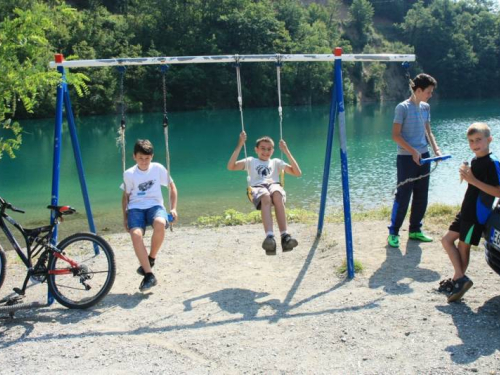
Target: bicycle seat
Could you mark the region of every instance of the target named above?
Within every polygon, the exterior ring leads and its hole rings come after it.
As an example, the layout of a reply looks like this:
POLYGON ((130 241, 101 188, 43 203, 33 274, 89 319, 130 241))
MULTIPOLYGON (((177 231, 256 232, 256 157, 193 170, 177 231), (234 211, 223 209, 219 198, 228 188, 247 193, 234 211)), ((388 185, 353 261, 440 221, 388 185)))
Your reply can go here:
POLYGON ((77 210, 70 206, 64 206, 48 205, 47 208, 55 211, 61 215, 69 215, 75 213, 76 211, 77 210))

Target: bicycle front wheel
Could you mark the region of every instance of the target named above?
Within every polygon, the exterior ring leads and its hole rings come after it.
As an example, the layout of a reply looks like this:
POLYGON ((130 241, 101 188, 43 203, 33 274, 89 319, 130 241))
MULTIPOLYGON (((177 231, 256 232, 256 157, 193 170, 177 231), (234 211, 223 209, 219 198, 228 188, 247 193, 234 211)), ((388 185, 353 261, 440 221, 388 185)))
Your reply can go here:
POLYGON ((6 256, 1 246, 0 247, 0 288, 1 288, 5 279, 6 273, 6 256))
POLYGON ((50 292, 59 303, 69 308, 84 309, 93 306, 106 296, 114 283, 116 272, 115 258, 112 248, 103 238, 91 233, 76 233, 62 240, 57 247, 63 254, 50 253, 48 269, 48 284, 50 292))

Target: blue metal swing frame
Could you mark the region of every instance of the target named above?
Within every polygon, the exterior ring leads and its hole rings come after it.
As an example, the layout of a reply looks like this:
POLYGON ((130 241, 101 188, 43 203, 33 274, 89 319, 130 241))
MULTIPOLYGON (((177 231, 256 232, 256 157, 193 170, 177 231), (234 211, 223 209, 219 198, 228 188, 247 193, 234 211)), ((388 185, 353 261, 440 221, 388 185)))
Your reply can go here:
MULTIPOLYGON (((73 152, 76 164, 88 222, 90 231, 96 233, 94 221, 88 193, 80 147, 77 134, 76 128, 64 67, 58 66, 57 69, 61 76, 61 80, 57 88, 56 110, 54 138, 53 161, 52 186, 51 195, 51 205, 58 205, 59 199, 60 173, 62 150, 62 136, 63 112, 65 112, 72 144, 73 152)), ((56 226, 52 239, 53 244, 57 244, 58 230, 56 226)), ((62 62, 64 57, 58 53, 55 57, 56 62, 62 62)), ((49 291, 48 296, 48 304, 52 304, 55 300, 49 291)), ((53 210, 50 219, 53 224, 55 220, 55 216, 53 210)))

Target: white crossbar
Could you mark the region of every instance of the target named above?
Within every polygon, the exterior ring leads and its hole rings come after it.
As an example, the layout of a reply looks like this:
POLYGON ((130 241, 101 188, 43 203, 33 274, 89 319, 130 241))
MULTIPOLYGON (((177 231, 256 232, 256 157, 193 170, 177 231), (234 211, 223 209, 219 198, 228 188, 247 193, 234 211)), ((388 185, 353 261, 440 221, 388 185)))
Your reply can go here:
POLYGON ((144 65, 179 64, 221 63, 250 62, 324 62, 333 61, 340 58, 342 61, 381 62, 410 62, 415 61, 415 54, 345 54, 338 56, 331 54, 264 54, 262 55, 234 55, 200 56, 166 57, 126 58, 87 60, 74 60, 64 61, 60 63, 50 62, 49 66, 52 68, 63 67, 69 68, 90 67, 117 66, 144 65))

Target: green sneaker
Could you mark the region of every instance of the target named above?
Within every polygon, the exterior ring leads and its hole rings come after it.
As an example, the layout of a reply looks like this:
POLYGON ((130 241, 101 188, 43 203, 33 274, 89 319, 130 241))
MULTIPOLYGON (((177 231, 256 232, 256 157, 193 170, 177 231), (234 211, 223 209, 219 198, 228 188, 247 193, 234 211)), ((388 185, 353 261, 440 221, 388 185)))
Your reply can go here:
POLYGON ((409 237, 410 239, 419 241, 424 242, 432 242, 433 240, 434 239, 424 234, 424 233, 420 231, 418 232, 411 232, 409 233, 409 237))
POLYGON ((387 240, 389 245, 390 246, 394 248, 399 248, 399 235, 389 235, 387 240))

